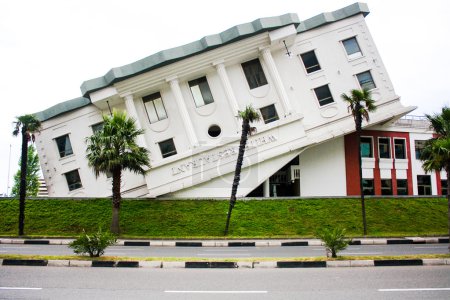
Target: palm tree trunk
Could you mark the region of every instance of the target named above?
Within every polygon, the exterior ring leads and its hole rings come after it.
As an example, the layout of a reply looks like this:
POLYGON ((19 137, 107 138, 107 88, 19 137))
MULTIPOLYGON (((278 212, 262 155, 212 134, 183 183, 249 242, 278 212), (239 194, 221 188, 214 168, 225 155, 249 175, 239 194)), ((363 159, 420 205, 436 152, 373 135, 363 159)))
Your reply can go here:
POLYGON ((242 131, 239 148, 237 161, 236 164, 234 178, 232 186, 232 190, 230 200, 225 229, 224 235, 228 235, 229 226, 232 210, 236 202, 236 197, 238 186, 240 181, 240 177, 244 154, 250 128, 250 124, 249 120, 244 119, 242 126, 242 131))
POLYGON ((361 144, 361 132, 359 132, 358 137, 358 143, 359 149, 358 153, 359 163, 359 169, 360 185, 361 205, 362 214, 363 228, 363 235, 366 236, 367 234, 367 226, 366 217, 365 200, 363 188, 362 168, 362 158, 360 146, 361 144))
POLYGON ((121 193, 120 189, 121 183, 121 171, 120 169, 118 170, 114 170, 113 173, 112 199, 112 214, 111 227, 110 229, 112 234, 119 235, 120 233, 120 228, 119 219, 121 200, 121 193))
POLYGON ((367 224, 366 217, 365 200, 363 188, 362 165, 361 142, 362 128, 362 124, 361 105, 358 101, 355 106, 355 127, 358 137, 358 148, 359 170, 360 184, 361 206, 362 213, 363 229, 363 235, 366 236, 367 234, 367 224))
MULTIPOLYGON (((447 210, 448 216, 448 231, 449 241, 450 239, 450 161, 448 162, 447 163, 446 173, 447 177, 447 196, 446 194, 447 199, 448 211, 447 210)), ((448 249, 450 253, 450 244, 448 248, 448 249)))
POLYGON ((21 164, 21 175, 20 179, 19 198, 19 236, 24 236, 25 209, 26 187, 27 166, 28 144, 28 140, 26 132, 27 130, 24 126, 22 129, 22 133, 21 164))

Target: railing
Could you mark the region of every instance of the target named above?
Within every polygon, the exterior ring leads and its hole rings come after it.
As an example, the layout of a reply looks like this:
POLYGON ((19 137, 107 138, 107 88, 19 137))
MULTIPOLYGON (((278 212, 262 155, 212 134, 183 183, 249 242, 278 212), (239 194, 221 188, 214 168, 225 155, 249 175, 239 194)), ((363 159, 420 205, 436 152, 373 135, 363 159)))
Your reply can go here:
POLYGON ((290 174, 289 179, 292 183, 295 179, 300 179, 300 166, 298 165, 293 165, 291 166, 290 167, 290 174))
POLYGON ((426 117, 424 116, 407 115, 403 117, 394 122, 394 126, 402 127, 417 128, 430 128, 430 123, 426 117))

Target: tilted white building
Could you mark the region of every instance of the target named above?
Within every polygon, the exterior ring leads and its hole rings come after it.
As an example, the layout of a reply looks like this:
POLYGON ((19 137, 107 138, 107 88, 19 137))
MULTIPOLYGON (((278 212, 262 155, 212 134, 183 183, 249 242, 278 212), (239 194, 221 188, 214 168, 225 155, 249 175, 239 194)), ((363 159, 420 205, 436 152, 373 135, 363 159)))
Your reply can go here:
MULTIPOLYGON (((125 66, 114 68, 101 77, 86 81, 81 85, 82 97, 60 103, 37 114, 44 124, 37 138, 37 148, 49 195, 76 197, 107 196, 111 195, 111 179, 106 176, 96 178, 87 164, 85 140, 102 121, 102 114, 109 114, 112 109, 125 110, 145 132, 138 141, 151 152, 151 169, 146 177, 127 173, 123 176, 123 197, 227 197, 230 193, 241 129, 238 112, 250 104, 261 113, 263 120, 252 125, 257 130, 249 139, 237 196, 345 196, 359 193, 358 176, 354 169, 354 159, 350 154, 355 123, 340 95, 364 87, 370 88, 378 109, 364 125, 367 132, 366 146, 372 149, 364 158, 365 192, 375 194, 388 193, 386 185, 390 179, 391 195, 404 194, 403 180, 407 180, 406 194, 417 194, 417 180, 413 179, 417 165, 412 163, 410 142, 404 138, 405 127, 399 131, 391 124, 414 109, 401 104, 365 22, 369 10, 365 3, 356 3, 347 7, 302 21, 294 14, 258 19, 252 22, 235 26, 225 31, 179 47, 162 51, 125 66), (404 140, 404 157, 400 157, 396 131, 404 140), (388 154, 378 160, 379 149, 388 147, 388 154), (390 132, 380 143, 383 132, 390 132)), ((438 195, 438 173, 430 182, 430 192, 438 195)), ((425 127, 414 138, 431 137, 431 132, 425 127)))

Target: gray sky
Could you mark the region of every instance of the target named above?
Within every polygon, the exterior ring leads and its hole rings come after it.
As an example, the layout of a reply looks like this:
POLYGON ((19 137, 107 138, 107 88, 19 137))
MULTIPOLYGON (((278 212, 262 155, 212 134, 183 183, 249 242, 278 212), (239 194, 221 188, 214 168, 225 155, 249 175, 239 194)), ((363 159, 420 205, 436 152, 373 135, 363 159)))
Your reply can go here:
MULTIPOLYGON (((323 12, 335 10, 357 2, 353 0, 238 0, 217 1, 205 0, 138 1, 92 0, 63 1, 59 0, 0 0, 0 84, 4 106, 0 114, 0 194, 7 192, 8 181, 12 187, 12 179, 8 179, 8 169, 11 177, 17 171, 20 152, 20 138, 12 138, 13 122, 16 116, 40 111, 60 102, 82 96, 79 87, 83 81, 103 75, 112 68, 127 64, 162 50, 182 45, 199 39, 206 35, 215 34, 235 25, 252 21, 257 18, 281 15, 285 13, 297 13, 301 21, 323 12)), ((417 1, 413 0, 367 0, 371 12, 365 19, 393 83, 395 90, 405 105, 419 106, 414 115, 438 112, 441 107, 450 104, 450 86, 447 72, 450 68, 450 0, 417 1)))

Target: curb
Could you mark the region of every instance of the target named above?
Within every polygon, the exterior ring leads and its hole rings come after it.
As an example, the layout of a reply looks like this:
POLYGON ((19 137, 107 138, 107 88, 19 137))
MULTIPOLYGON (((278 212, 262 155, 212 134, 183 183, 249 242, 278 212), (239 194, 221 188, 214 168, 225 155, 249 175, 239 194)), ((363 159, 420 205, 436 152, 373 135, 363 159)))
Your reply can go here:
POLYGON ((38 260, 4 259, 0 261, 0 266, 32 266, 65 267, 89 267, 112 268, 157 268, 172 269, 176 268, 195 269, 238 269, 236 268, 249 269, 280 268, 309 268, 368 267, 407 266, 439 266, 446 265, 450 266, 450 259, 415 259, 393 260, 364 260, 308 261, 273 261, 251 262, 231 262, 211 261, 189 262, 191 261, 182 262, 172 261, 174 262, 154 261, 106 261, 96 260, 92 261, 76 260, 38 260))
MULTIPOLYGON (((142 240, 119 240, 116 245, 119 246, 131 246, 154 247, 270 247, 279 246, 283 247, 298 246, 323 246, 323 242, 317 239, 312 239, 310 240, 297 240, 291 241, 269 240, 247 241, 188 241, 142 240)), ((433 238, 411 237, 407 237, 403 238, 394 238, 388 239, 384 238, 374 239, 355 239, 351 240, 350 245, 387 245, 410 244, 426 244, 449 243, 449 238, 437 237, 433 238)), ((72 239, 0 239, 0 244, 17 244, 40 245, 67 245, 74 240, 72 239)))

